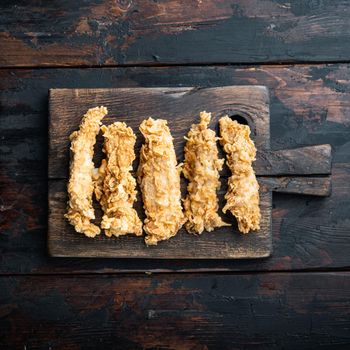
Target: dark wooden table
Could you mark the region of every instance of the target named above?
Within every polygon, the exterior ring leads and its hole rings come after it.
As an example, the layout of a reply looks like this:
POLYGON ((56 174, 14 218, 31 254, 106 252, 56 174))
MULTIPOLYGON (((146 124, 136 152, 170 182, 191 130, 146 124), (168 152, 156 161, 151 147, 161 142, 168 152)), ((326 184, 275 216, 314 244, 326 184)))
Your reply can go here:
POLYGON ((0 157, 0 349, 43 349, 117 348, 126 349, 302 349, 306 348, 343 349, 350 347, 350 6, 347 0, 280 1, 274 0, 209 0, 187 1, 162 0, 4 1, 0 2, 0 157), (183 86, 217 86, 234 84, 267 85, 271 95, 271 149, 282 149, 327 143, 333 147, 332 196, 325 198, 280 194, 273 195, 273 256, 269 259, 244 261, 93 259, 53 259, 47 255, 47 154, 48 88, 81 88, 183 86))

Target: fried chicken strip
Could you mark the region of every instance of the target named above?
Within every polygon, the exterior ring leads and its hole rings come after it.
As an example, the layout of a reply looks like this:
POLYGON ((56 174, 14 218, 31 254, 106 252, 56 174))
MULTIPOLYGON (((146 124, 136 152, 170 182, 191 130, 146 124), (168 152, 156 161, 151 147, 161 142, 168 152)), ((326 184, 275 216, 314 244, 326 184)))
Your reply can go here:
POLYGON ((217 227, 230 226, 230 224, 225 223, 218 214, 218 200, 216 191, 220 188, 219 173, 222 169, 224 159, 219 159, 217 146, 216 144, 217 138, 214 131, 207 128, 211 118, 211 114, 204 111, 200 113, 200 124, 193 124, 186 139, 187 141, 185 148, 185 159, 183 169, 183 174, 189 181, 187 188, 188 194, 184 202, 185 215, 187 220, 185 227, 189 233, 200 234, 205 230, 211 232, 217 227))
POLYGON ((147 245, 156 245, 158 241, 166 240, 175 235, 181 227, 185 220, 181 204, 180 177, 180 172, 177 164, 176 157, 171 134, 166 121, 161 119, 155 120, 150 118, 143 121, 140 126, 140 130, 145 138, 145 142, 142 146, 140 154, 140 164, 138 170, 138 181, 141 188, 144 206, 147 217, 144 222, 144 229, 147 234, 145 241, 147 245))
POLYGON ((227 155, 227 164, 233 174, 228 181, 228 190, 225 196, 227 202, 223 209, 224 214, 228 210, 236 217, 240 232, 247 233, 252 230, 258 230, 260 227, 260 221, 261 217, 259 205, 259 186, 251 163, 255 160, 256 150, 254 143, 250 138, 250 130, 249 126, 240 124, 226 116, 219 120, 221 137, 220 141, 227 155))
POLYGON ((77 232, 82 233, 89 237, 94 237, 100 233, 100 228, 89 221, 95 218, 94 210, 92 204, 92 197, 94 189, 93 180, 94 163, 92 159, 94 151, 93 148, 96 141, 96 137, 99 132, 102 118, 108 113, 106 108, 101 106, 95 108, 89 109, 83 118, 79 130, 74 132, 70 135, 71 147, 70 177, 67 188, 69 199, 67 212, 65 216, 74 227, 77 232))
POLYGON ((106 155, 106 159, 103 159, 99 169, 95 189, 95 194, 100 203, 104 213, 101 224, 101 228, 105 230, 106 236, 111 237, 112 235, 116 236, 125 235, 129 233, 134 234, 138 236, 142 235, 142 223, 136 211, 133 207, 136 197, 137 192, 135 189, 136 185, 136 181, 130 172, 132 169, 132 164, 135 158, 134 147, 136 141, 136 137, 131 128, 122 122, 116 122, 109 126, 101 126, 104 138, 104 142, 103 151, 106 155))

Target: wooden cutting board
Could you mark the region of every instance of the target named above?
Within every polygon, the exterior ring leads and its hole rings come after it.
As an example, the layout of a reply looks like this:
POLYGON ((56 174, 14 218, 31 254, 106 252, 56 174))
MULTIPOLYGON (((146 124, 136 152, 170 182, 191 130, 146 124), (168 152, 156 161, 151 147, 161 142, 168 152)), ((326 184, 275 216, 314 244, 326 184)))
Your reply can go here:
MULTIPOLYGON (((292 150, 270 151, 270 123, 268 90, 263 86, 227 86, 214 88, 136 88, 114 89, 50 89, 50 101, 48 179, 49 193, 48 245, 50 256, 61 257, 90 257, 190 259, 235 259, 268 257, 272 251, 271 213, 272 203, 272 191, 324 196, 330 193, 331 152, 330 145, 311 146, 292 150), (106 125, 116 121, 125 121, 134 131, 137 137, 136 150, 137 158, 134 163, 134 170, 137 168, 139 150, 143 140, 138 128, 142 121, 149 117, 166 119, 172 133, 177 156, 179 163, 183 160, 184 137, 188 132, 192 124, 199 122, 199 112, 205 110, 212 113, 211 127, 218 132, 218 119, 227 114, 238 121, 247 123, 251 127, 253 139, 258 150, 257 160, 254 165, 260 186, 261 230, 244 235, 238 232, 236 222, 232 214, 222 215, 225 220, 232 223, 232 227, 220 228, 211 233, 205 232, 199 236, 190 235, 183 229, 173 238, 168 241, 161 242, 156 246, 147 247, 143 239, 132 236, 106 238, 103 233, 96 238, 90 239, 81 234, 75 232, 73 227, 64 218, 67 200, 66 186, 68 175, 70 150, 69 134, 78 129, 82 117, 89 108, 101 105, 107 107, 109 112, 103 121, 106 125)), ((220 210, 224 204, 224 198, 229 170, 225 167, 222 173, 222 187, 219 193, 220 210)), ((102 137, 98 136, 95 150, 95 167, 99 166, 102 155, 102 137)), ((140 195, 135 206, 141 218, 145 218, 140 195)), ((186 193, 186 182, 182 178, 182 192, 184 197, 186 193)), ((97 223, 102 213, 96 203, 97 223)), ((225 156, 219 146, 221 157, 225 156)))

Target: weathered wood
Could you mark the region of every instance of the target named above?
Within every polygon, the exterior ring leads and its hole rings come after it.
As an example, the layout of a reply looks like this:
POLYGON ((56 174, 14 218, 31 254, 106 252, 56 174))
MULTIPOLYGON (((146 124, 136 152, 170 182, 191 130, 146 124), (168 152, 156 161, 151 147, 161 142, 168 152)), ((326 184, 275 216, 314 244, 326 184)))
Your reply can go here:
MULTIPOLYGON (((184 228, 180 230, 179 235, 167 242, 160 243, 158 247, 145 247, 142 238, 132 237, 108 238, 99 236, 98 239, 90 240, 76 232, 63 218, 66 208, 67 197, 66 190, 66 182, 61 180, 49 182, 49 237, 48 246, 50 255, 58 257, 109 257, 160 258, 164 259, 177 258, 185 259, 194 258, 208 258, 212 259, 225 258, 243 258, 266 257, 271 249, 271 239, 268 234, 268 225, 271 225, 271 202, 271 195, 266 192, 272 191, 288 193, 309 194, 321 196, 326 196, 330 194, 331 183, 330 178, 286 177, 267 178, 261 177, 259 181, 261 192, 260 206, 263 219, 260 232, 241 237, 236 226, 236 222, 231 215, 223 215, 226 221, 232 223, 234 227, 228 227, 217 229, 212 233, 206 233, 199 237, 188 235, 184 228)), ((224 204, 224 195, 226 191, 226 179, 222 179, 223 184, 219 194, 219 205, 221 209, 224 204)), ((135 206, 141 218, 144 217, 140 195, 135 206)), ((186 181, 181 181, 183 197, 186 192, 186 181)), ((97 204, 95 208, 98 212, 99 208, 97 204)), ((101 220, 99 215, 97 221, 101 220)))
MULTIPOLYGON (((264 66, 252 68, 236 67, 183 67, 159 68, 89 69, 5 70, 0 70, 2 92, 0 98, 2 108, 1 121, 1 134, 4 138, 3 143, 2 162, 10 176, 47 178, 47 99, 48 89, 55 87, 85 88, 94 87, 172 86, 206 86, 252 84, 267 85, 271 96, 271 149, 288 149, 313 144, 329 143, 336 149, 345 144, 349 138, 347 124, 350 111, 350 95, 347 87, 349 82, 349 65, 286 66, 264 66)), ((345 151, 337 152, 338 162, 347 160, 345 151)))
POLYGON ((275 192, 288 193, 322 196, 329 196, 331 193, 331 176, 327 177, 259 177, 259 184, 264 191, 268 189, 275 192))
MULTIPOLYGON (((261 189, 261 198, 260 205, 262 212, 262 227, 258 234, 254 233, 241 238, 236 226, 236 222, 231 215, 223 215, 227 222, 232 222, 233 226, 217 229, 212 233, 206 233, 199 237, 188 235, 185 230, 181 229, 178 236, 165 243, 160 243, 158 247, 145 247, 142 238, 132 237, 109 238, 103 237, 93 240, 89 240, 84 236, 77 234, 74 230, 63 218, 66 208, 67 197, 66 190, 66 182, 61 180, 49 182, 49 238, 48 247, 51 256, 82 257, 101 257, 168 258, 209 258, 214 259, 221 258, 250 258, 267 256, 271 247, 271 242, 266 228, 271 224, 271 216, 269 212, 271 195, 266 192, 273 191, 288 193, 309 194, 321 196, 330 195, 331 178, 309 178, 305 177, 293 178, 282 177, 270 178, 263 177, 258 179, 261 189)), ((220 209, 224 204, 224 196, 226 192, 226 179, 222 179, 222 189, 218 192, 220 209)), ((144 217, 140 195, 135 206, 141 217, 144 217)), ((181 182, 183 197, 186 192, 186 181, 181 182)), ((98 204, 94 209, 99 210, 98 204)))
POLYGON ((349 328, 350 324, 350 272, 328 273, 269 274, 209 275, 188 275, 120 276, 116 278, 112 276, 41 276, 0 278, 0 347, 22 349, 50 348, 67 349, 78 348, 163 349, 238 349, 255 347, 265 349, 307 349, 317 347, 328 349, 345 349, 350 346, 349 328))
MULTIPOLYGON (((252 130, 252 136, 258 150, 257 160, 254 164, 254 168, 257 175, 284 175, 331 174, 331 149, 330 145, 309 146, 291 150, 269 151, 270 143, 268 103, 267 92, 258 87, 243 87, 239 86, 204 89, 189 88, 117 89, 53 89, 50 96, 49 151, 49 177, 54 179, 67 178, 68 174, 69 154, 69 136, 78 126, 85 111, 92 101, 97 105, 106 104, 109 109, 109 115, 104 119, 104 123, 110 123, 116 120, 125 120, 129 126, 133 128, 138 136, 136 151, 138 155, 142 141, 138 128, 142 121, 149 116, 167 118, 172 133, 176 151, 179 161, 183 161, 184 137, 187 133, 192 123, 198 121, 198 115, 201 108, 213 113, 211 127, 218 129, 218 119, 225 114, 232 116, 239 115, 247 121, 252 130)), ((95 163, 100 164, 101 152, 97 152, 95 163)), ((229 175, 230 171, 226 167, 221 175, 229 175)), ((101 150, 101 145, 98 141, 97 151, 101 150)), ((133 166, 136 170, 137 161, 133 166)), ((220 151, 222 157, 226 156, 220 151)))
MULTIPOLYGON (((218 129, 218 119, 225 114, 243 117, 250 126, 256 148, 266 153, 260 153, 260 159, 264 159, 257 164, 256 173, 267 175, 294 173, 300 174, 330 173, 330 146, 326 145, 286 151, 269 152, 270 142, 270 130, 268 93, 264 87, 254 86, 227 86, 214 88, 151 88, 115 89, 50 89, 49 154, 49 178, 56 179, 64 178, 68 171, 69 155, 69 135, 78 128, 82 116, 89 107, 103 105, 109 108, 109 114, 103 121, 108 124, 121 119, 135 130, 138 137, 136 151, 138 155, 142 141, 138 127, 144 119, 150 116, 167 119, 174 138, 174 145, 178 158, 182 159, 184 144, 184 138, 193 123, 197 121, 200 110, 206 110, 213 113, 211 127, 218 129), (280 165, 279 161, 283 162, 285 155, 286 163, 280 165)), ((49 186, 49 229, 48 233, 49 251, 52 256, 85 257, 93 256, 104 257, 197 258, 254 258, 270 256, 271 242, 271 197, 261 193, 260 205, 262 214, 261 227, 256 234, 259 238, 250 242, 239 237, 239 243, 230 240, 232 228, 223 228, 218 231, 225 233, 218 236, 210 235, 208 240, 200 240, 196 237, 180 234, 168 242, 159 244, 157 248, 147 248, 138 238, 132 237, 120 238, 114 241, 117 248, 110 244, 111 240, 101 240, 105 243, 94 246, 95 240, 89 241, 81 236, 76 248, 72 234, 73 230, 64 221, 63 216, 67 199, 56 193, 55 187, 49 186), (59 198, 64 202, 63 210, 57 201, 51 198, 59 198)), ((144 216, 142 208, 138 208, 139 217, 144 216)), ((96 149, 101 151, 101 142, 97 142, 96 149)), ((308 193, 312 194, 313 187, 307 186, 308 193)), ((292 185, 288 189, 292 193, 292 185)), ((97 159, 96 164, 101 163, 97 159)))
POLYGON ((327 145, 320 145, 304 147, 293 149, 274 151, 258 151, 257 155, 257 159, 254 165, 257 175, 286 175, 290 174, 303 175, 331 174, 331 146, 326 144, 327 145))
MULTIPOLYGON (((142 237, 129 236, 108 238, 103 234, 94 239, 89 239, 83 235, 76 233, 74 229, 63 216, 66 211, 67 196, 66 189, 66 182, 62 180, 50 180, 49 185, 49 212, 48 243, 49 255, 56 257, 105 257, 167 259, 227 259, 258 258, 270 256, 272 248, 271 227, 271 192, 260 192, 260 205, 262 217, 261 222, 261 228, 258 232, 245 235, 239 233, 236 222, 231 214, 223 215, 224 220, 232 223, 233 227, 223 227, 210 233, 206 232, 199 236, 189 235, 183 227, 176 236, 167 241, 161 242, 156 246, 147 247, 142 237)), ((139 197, 135 207, 140 217, 144 217, 141 200, 139 197)), ((223 208, 225 186, 220 193, 220 207, 223 208)), ((185 191, 185 183, 183 182, 182 190, 185 191)))
MULTIPOLYGON (((104 123, 111 123, 117 120, 123 120, 133 129, 138 137, 135 149, 138 155, 143 139, 138 129, 142 121, 149 116, 167 118, 173 136, 176 152, 179 162, 183 161, 184 138, 193 123, 197 122, 200 110, 206 110, 213 113, 211 127, 218 129, 218 119, 226 114, 233 116, 239 115, 246 119, 252 130, 252 136, 258 150, 257 160, 254 164, 254 168, 257 175, 304 175, 331 174, 331 145, 318 145, 289 150, 269 151, 270 141, 268 101, 267 92, 261 87, 223 87, 206 89, 185 88, 125 89, 53 89, 50 96, 49 151, 49 177, 55 179, 68 178, 69 150, 69 135, 78 128, 82 116, 90 105, 92 100, 95 105, 106 105, 109 110, 108 116, 104 119, 104 123)), ((101 142, 97 142, 95 164, 99 164, 101 160, 101 142)), ((225 167, 222 173, 223 176, 231 175, 229 169, 225 167)), ((220 156, 225 157, 224 153, 220 150, 220 156)), ((134 162, 134 169, 136 169, 138 162, 134 162)))
MULTIPOLYGON (((70 140, 69 135, 78 128, 82 117, 89 108, 96 106, 103 105, 108 108, 108 115, 102 121, 107 124, 117 121, 125 121, 134 131, 137 137, 135 151, 138 155, 143 139, 138 129, 142 121, 149 117, 166 119, 174 139, 174 145, 178 159, 182 161, 185 142, 184 136, 186 136, 192 124, 198 122, 200 111, 205 110, 212 113, 211 127, 218 129, 218 119, 226 114, 235 115, 243 115, 251 125, 253 139, 258 149, 270 149, 269 98, 266 88, 255 86, 228 86, 215 88, 163 88, 101 89, 50 89, 49 154, 49 178, 59 179, 68 177, 70 140)), ((96 150, 100 150, 95 160, 95 164, 100 164, 101 149, 101 142, 97 142, 96 150)), ((134 170, 138 165, 138 161, 134 161, 134 170)))
MULTIPOLYGON (((136 149, 138 155, 142 141, 138 127, 144 119, 150 116, 167 120, 174 139, 174 144, 177 155, 182 156, 185 141, 184 138, 193 123, 197 123, 200 110, 207 110, 213 112, 212 127, 218 128, 218 119, 227 113, 243 115, 250 124, 256 145, 261 149, 269 149, 270 137, 268 92, 265 87, 253 86, 223 87, 203 89, 191 88, 148 88, 125 89, 50 89, 49 154, 49 178, 60 179, 68 171, 69 155, 69 134, 78 128, 82 116, 89 107, 104 105, 110 110, 104 122, 108 124, 121 119, 134 129, 138 138, 136 149)), ((159 243, 157 247, 147 247, 139 237, 122 237, 110 240, 103 236, 89 241, 85 236, 75 234, 64 218, 67 200, 64 187, 61 183, 57 189, 54 184, 49 184, 49 204, 48 243, 50 255, 58 257, 106 257, 165 258, 208 258, 212 259, 233 258, 237 259, 266 257, 270 255, 272 247, 271 236, 271 193, 261 193, 260 205, 262 217, 259 231, 247 238, 239 235, 236 228, 228 227, 217 230, 216 234, 209 234, 198 237, 186 233, 184 228, 171 240, 159 243), (233 232, 237 233, 233 239, 233 232)), ((144 217, 142 206, 136 208, 140 217, 144 217)), ((235 220, 227 217, 228 222, 236 224, 235 220)), ((96 148, 102 150, 100 141, 96 148)))
POLYGON ((245 63, 307 61, 316 62, 348 60, 350 49, 349 43, 350 33, 348 22, 350 11, 347 0, 305 1, 291 1, 277 0, 254 1, 236 0, 224 1, 210 0, 197 2, 168 0, 164 1, 148 1, 138 0, 130 1, 90 0, 79 3, 66 0, 60 1, 59 6, 53 2, 45 2, 45 6, 41 6, 34 0, 23 2, 10 0, 2 0, 0 6, 0 66, 5 67, 59 66, 147 64, 245 63))
MULTIPOLYGON (((350 151, 350 127, 349 64, 284 67, 190 67, 122 69, 0 70, 0 274, 44 274, 48 276, 0 276, 0 348, 47 348, 202 349, 264 348, 268 349, 349 348, 349 273, 309 273, 257 274, 256 271, 308 269, 349 269, 350 151), (237 85, 267 85, 271 92, 271 144, 274 151, 329 142, 334 152, 332 171, 333 194, 325 199, 275 193, 272 213, 275 255, 270 259, 230 260, 71 259, 48 258, 46 247, 47 217, 47 90, 52 87, 91 88, 151 86, 215 86, 237 85), (252 274, 153 276, 113 277, 113 273, 134 271, 187 272, 219 270, 226 271, 252 270, 252 274), (54 273, 87 273, 89 277, 61 276, 52 277, 54 273)), ((348 2, 344 0, 328 1, 213 1, 181 2, 170 0, 152 2, 108 0, 51 3, 32 0, 22 2, 5 0, 0 3, 0 64, 8 66, 119 64, 152 64, 164 64, 168 58, 174 63, 209 62, 213 59, 253 62, 275 60, 349 60, 348 2)), ((288 182, 263 178, 269 188, 298 191, 307 189, 304 179, 294 178, 288 182)), ((320 180, 313 178, 312 187, 320 180)))
POLYGON ((349 146, 350 132, 349 124, 350 106, 350 69, 348 64, 337 65, 257 66, 253 68, 239 67, 179 67, 157 68, 9 70, 0 70, 1 137, 0 226, 0 274, 21 273, 71 273, 151 271, 198 271, 219 270, 226 271, 259 270, 332 269, 348 268, 350 244, 348 237, 350 226, 348 215, 350 208, 350 150, 349 146), (47 101, 48 89, 54 87, 86 87, 186 86, 238 85, 256 84, 268 86, 271 98, 271 145, 273 149, 288 149, 305 145, 328 143, 332 145, 333 158, 332 175, 332 196, 323 199, 274 193, 273 198, 273 236, 274 254, 270 259, 237 261, 227 260, 191 260, 103 259, 53 259, 48 257, 46 248, 47 222, 47 101))
POLYGON ((277 193, 273 194, 273 241, 274 253, 270 259, 256 260, 176 260, 114 259, 56 259, 48 258, 47 249, 47 208, 46 204, 47 192, 47 182, 27 179, 25 184, 10 178, 1 178, 2 214, 0 242, 2 251, 0 269, 0 274, 23 273, 70 273, 113 272, 117 273, 149 271, 159 272, 204 271, 234 271, 251 270, 260 271, 326 268, 349 268, 348 252, 350 248, 348 237, 349 228, 348 209, 350 194, 350 169, 339 163, 332 171, 332 195, 324 200, 310 197, 285 195, 277 193))

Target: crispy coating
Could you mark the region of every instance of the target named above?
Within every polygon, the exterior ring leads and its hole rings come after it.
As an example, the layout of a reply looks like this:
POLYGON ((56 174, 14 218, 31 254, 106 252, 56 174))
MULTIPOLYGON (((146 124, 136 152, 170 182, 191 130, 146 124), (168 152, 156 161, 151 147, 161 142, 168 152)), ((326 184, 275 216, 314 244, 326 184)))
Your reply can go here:
POLYGON ((217 146, 216 144, 217 138, 214 131, 207 128, 211 118, 211 114, 204 111, 200 113, 200 124, 193 124, 186 139, 187 141, 185 148, 185 159, 183 169, 183 174, 189 181, 187 188, 188 194, 184 202, 185 215, 187 220, 185 227, 189 233, 200 234, 205 230, 211 232, 217 227, 230 226, 230 224, 225 223, 218 214, 218 200, 216 191, 220 188, 219 173, 222 169, 224 159, 219 159, 217 146))
POLYGON ((228 210, 236 217, 240 232, 247 233, 252 230, 258 230, 260 227, 260 221, 261 217, 259 205, 259 186, 251 163, 255 160, 256 150, 254 143, 250 138, 250 130, 249 126, 240 124, 226 116, 219 120, 221 137, 220 141, 227 155, 227 164, 233 174, 228 181, 228 189, 225 196, 226 204, 223 209, 224 214, 228 210))
POLYGON ((135 189, 136 185, 136 181, 130 172, 132 169, 132 163, 135 159, 134 146, 136 141, 136 137, 131 128, 122 122, 116 122, 109 126, 101 126, 104 138, 104 142, 103 151, 106 155, 106 159, 103 159, 96 178, 95 194, 100 203, 104 213, 101 223, 101 228, 105 230, 106 236, 111 237, 112 235, 116 236, 125 235, 129 233, 134 234, 138 236, 142 235, 142 223, 136 211, 133 207, 136 197, 137 192, 135 189))
POLYGON ((137 174, 142 193, 145 212, 147 217, 144 222, 144 229, 147 235, 145 241, 147 245, 156 245, 158 241, 166 240, 175 235, 181 227, 185 220, 181 204, 180 177, 180 171, 177 165, 176 157, 171 134, 166 121, 161 119, 155 120, 151 118, 143 121, 140 126, 140 130, 145 138, 145 144, 143 144, 140 153, 140 163, 137 174))
POLYGON ((94 189, 93 180, 94 163, 93 162, 93 148, 96 141, 96 136, 99 131, 102 118, 108 113, 106 108, 101 106, 89 109, 83 118, 79 130, 74 132, 70 135, 71 145, 71 149, 70 176, 67 188, 69 199, 67 212, 65 216, 74 227, 77 232, 82 233, 89 237, 94 237, 100 233, 100 228, 89 221, 95 218, 94 210, 92 204, 92 197, 94 189))

